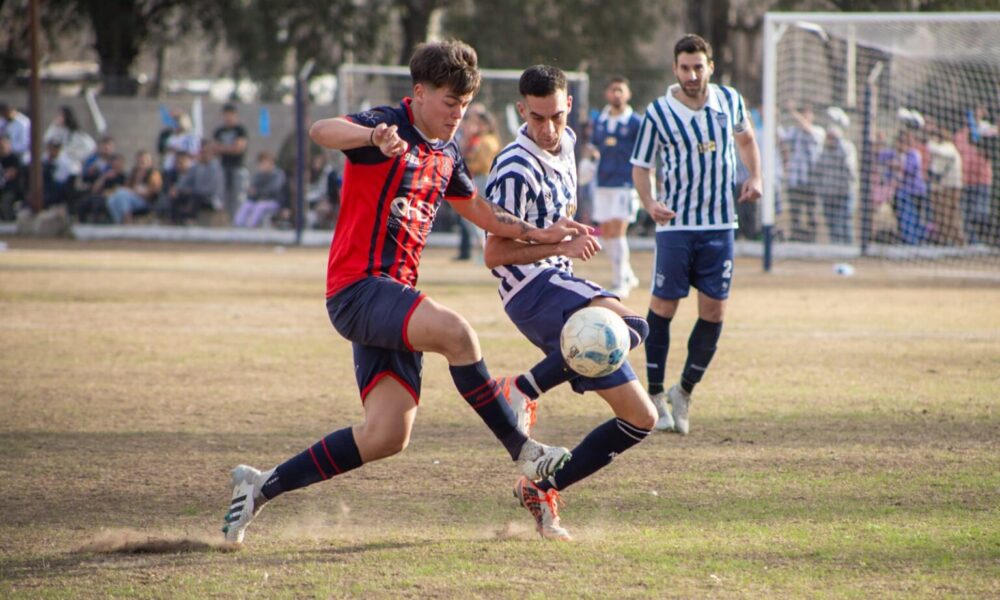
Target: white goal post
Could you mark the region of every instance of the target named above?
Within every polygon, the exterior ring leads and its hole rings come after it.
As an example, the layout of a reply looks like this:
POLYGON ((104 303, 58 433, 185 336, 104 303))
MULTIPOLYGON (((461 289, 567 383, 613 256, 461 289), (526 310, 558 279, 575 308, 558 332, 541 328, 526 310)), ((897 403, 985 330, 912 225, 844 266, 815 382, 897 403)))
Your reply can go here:
POLYGON ((766 13, 763 36, 763 94, 761 143, 765 193, 761 208, 765 270, 770 270, 773 260, 788 257, 892 261, 892 269, 916 267, 930 274, 1000 278, 1000 136, 995 125, 1000 118, 1000 12, 985 13, 766 13))

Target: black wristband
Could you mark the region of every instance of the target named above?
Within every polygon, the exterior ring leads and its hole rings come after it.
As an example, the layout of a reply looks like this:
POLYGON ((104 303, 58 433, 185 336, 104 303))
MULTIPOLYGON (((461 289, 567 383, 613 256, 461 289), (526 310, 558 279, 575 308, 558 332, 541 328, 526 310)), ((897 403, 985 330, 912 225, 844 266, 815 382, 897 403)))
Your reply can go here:
POLYGON ((376 146, 373 139, 375 128, 372 128, 371 130, 369 144, 371 146, 376 146))

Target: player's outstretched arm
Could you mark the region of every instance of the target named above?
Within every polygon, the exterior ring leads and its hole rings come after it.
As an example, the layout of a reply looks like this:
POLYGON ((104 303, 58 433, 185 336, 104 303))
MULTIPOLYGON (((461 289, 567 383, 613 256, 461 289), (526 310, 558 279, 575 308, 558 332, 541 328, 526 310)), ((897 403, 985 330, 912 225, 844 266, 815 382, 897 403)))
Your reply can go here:
POLYGON ((569 237, 592 234, 592 228, 565 217, 544 229, 538 228, 513 215, 498 205, 477 196, 467 200, 451 202, 453 207, 457 213, 491 234, 505 238, 540 244, 555 244, 569 237))
POLYGON ((400 138, 395 125, 389 126, 382 122, 373 128, 357 124, 341 117, 318 120, 311 127, 309 133, 311 140, 328 149, 349 150, 369 146, 378 147, 381 152, 387 156, 397 156, 404 153, 408 148, 408 144, 400 138))
POLYGON ((566 239, 557 243, 543 244, 532 244, 493 235, 487 236, 484 251, 484 263, 490 269, 503 265, 518 265, 529 264, 553 256, 566 256, 570 258, 576 258, 586 261, 593 257, 601 248, 598 238, 589 233, 566 239))

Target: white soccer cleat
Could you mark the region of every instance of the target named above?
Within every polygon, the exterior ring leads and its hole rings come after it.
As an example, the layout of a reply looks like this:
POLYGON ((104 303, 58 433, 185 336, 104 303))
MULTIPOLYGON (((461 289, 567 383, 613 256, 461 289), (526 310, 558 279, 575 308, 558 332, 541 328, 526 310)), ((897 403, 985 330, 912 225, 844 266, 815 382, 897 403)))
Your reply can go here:
POLYGON ((633 290, 639 286, 640 282, 634 274, 631 274, 623 278, 623 283, 615 286, 608 291, 622 299, 628 298, 632 290, 633 290))
POLYGON ((650 396, 650 397, 657 411, 658 418, 656 423, 653 428, 658 431, 671 431, 675 428, 675 423, 671 413, 664 393, 661 392, 650 396))
POLYGON ((559 495, 555 489, 544 491, 540 490, 532 481, 525 477, 520 477, 515 484, 514 494, 522 506, 531 513, 536 523, 536 530, 543 538, 560 541, 569 541, 573 539, 567 530, 561 527, 558 511, 559 495))
POLYGON ((563 467, 572 456, 568 448, 548 446, 529 438, 523 445, 516 462, 521 473, 531 481, 536 481, 550 477, 563 467))
POLYGON ((261 494, 261 489, 266 480, 265 476, 258 469, 245 465, 239 465, 231 471, 231 481, 233 488, 231 504, 222 529, 227 542, 242 543, 246 529, 267 500, 261 494))
POLYGON ((683 390, 679 384, 675 384, 667 391, 667 397, 671 405, 675 431, 686 436, 689 432, 689 421, 688 417, 691 400, 691 395, 683 390))
POLYGON ((496 380, 501 391, 514 412, 519 431, 527 437, 530 437, 532 429, 536 422, 537 400, 533 400, 523 394, 517 386, 515 377, 502 377, 496 380))

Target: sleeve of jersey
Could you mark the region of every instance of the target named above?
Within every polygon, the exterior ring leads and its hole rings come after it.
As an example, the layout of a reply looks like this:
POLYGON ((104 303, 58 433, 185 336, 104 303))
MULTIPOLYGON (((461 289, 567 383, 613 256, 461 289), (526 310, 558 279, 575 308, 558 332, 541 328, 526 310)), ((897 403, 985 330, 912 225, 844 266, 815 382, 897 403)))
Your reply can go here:
POLYGON ((656 127, 652 117, 653 110, 650 107, 642 120, 639 131, 633 150, 630 163, 636 166, 647 168, 653 167, 655 163, 655 151, 657 142, 656 127))
POLYGON ((463 159, 458 158, 445 191, 445 199, 450 202, 471 200, 476 194, 477 190, 468 168, 463 159))
MULTIPOLYGON (((365 127, 373 128, 382 123, 389 125, 397 124, 396 114, 387 107, 379 107, 354 114, 345 115, 344 119, 365 127)), ((382 162, 388 158, 377 148, 373 146, 364 146, 343 151, 349 161, 356 163, 372 164, 382 162)))
POLYGON ((526 219, 527 207, 528 184, 523 170, 516 168, 520 165, 516 164, 498 165, 490 177, 486 190, 486 196, 489 201, 503 208, 508 212, 522 220, 526 219))

